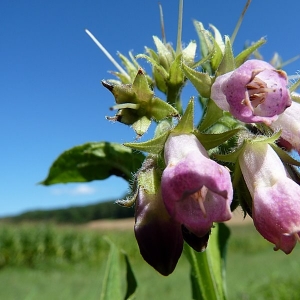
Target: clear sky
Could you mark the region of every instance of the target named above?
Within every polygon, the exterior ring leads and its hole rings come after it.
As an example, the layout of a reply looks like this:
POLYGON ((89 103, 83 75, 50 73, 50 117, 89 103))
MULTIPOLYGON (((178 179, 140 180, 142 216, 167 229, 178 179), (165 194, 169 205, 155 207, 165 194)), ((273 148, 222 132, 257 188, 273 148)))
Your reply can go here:
MULTIPOLYGON (((122 179, 113 177, 105 181, 99 181, 87 184, 71 184, 46 187, 36 184, 46 177, 50 165, 62 151, 89 141, 109 141, 120 142, 133 141, 135 137, 133 130, 121 124, 107 122, 104 116, 113 114, 108 109, 114 102, 112 95, 100 84, 100 80, 113 77, 106 71, 115 69, 84 31, 86 27, 102 42, 110 53, 116 57, 117 50, 126 55, 130 49, 135 54, 144 52, 144 46, 155 48, 152 39, 153 35, 161 36, 159 17, 158 1, 163 5, 167 40, 176 44, 178 5, 176 0, 127 0, 106 1, 98 0, 80 1, 68 0, 60 1, 56 0, 48 1, 33 0, 21 1, 1 0, 0 7, 0 91, 1 114, 0 118, 1 148, 0 198, 1 204, 0 216, 11 215, 33 209, 48 209, 95 203, 99 201, 121 197, 128 189, 127 183, 122 179)), ((260 50, 266 60, 270 60, 276 50, 286 60, 300 53, 299 15, 300 1, 253 0, 234 44, 235 54, 240 52, 245 41, 255 41, 264 36, 269 42, 260 50)), ((185 0, 184 7, 183 42, 187 44, 191 40, 198 40, 192 22, 193 18, 200 21, 207 27, 210 23, 216 26, 223 35, 231 35, 240 14, 246 1, 202 0, 185 0)), ((295 74, 300 68, 300 60, 284 68, 290 75, 295 74)), ((195 91, 190 89, 187 97, 195 95, 195 91)))

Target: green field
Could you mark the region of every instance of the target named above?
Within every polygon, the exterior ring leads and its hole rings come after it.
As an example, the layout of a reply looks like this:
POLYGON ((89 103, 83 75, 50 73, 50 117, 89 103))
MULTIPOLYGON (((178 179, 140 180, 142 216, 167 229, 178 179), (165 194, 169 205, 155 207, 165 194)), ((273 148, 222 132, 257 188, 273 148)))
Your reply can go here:
MULTIPOLYGON (((0 231, 0 299, 24 299, 28 300, 33 299, 99 299, 109 246, 102 237, 106 236, 127 252, 139 284, 137 294, 137 299, 167 299, 174 300, 191 299, 189 280, 189 266, 184 256, 180 260, 174 273, 168 277, 161 276, 141 259, 132 231, 120 231, 106 232, 84 229, 80 227, 70 227, 54 225, 45 225, 41 224, 14 225, 0 224, 0 231)), ((299 282, 300 276, 299 247, 291 254, 287 256, 283 253, 273 251, 271 245, 258 235, 251 225, 231 227, 232 234, 229 245, 227 260, 227 275, 229 299, 300 299, 300 291, 299 282)))

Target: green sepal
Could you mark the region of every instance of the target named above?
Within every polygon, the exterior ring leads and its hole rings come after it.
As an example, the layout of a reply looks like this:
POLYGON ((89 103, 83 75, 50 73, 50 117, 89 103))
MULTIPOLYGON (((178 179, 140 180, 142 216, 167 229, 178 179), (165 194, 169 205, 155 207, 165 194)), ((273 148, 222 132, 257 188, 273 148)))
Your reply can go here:
MULTIPOLYGON (((182 60, 182 54, 181 54, 176 57, 176 58, 171 64, 169 71, 169 77, 167 83, 168 89, 168 93, 170 89, 171 88, 178 90, 184 85, 184 76, 183 72, 181 68, 182 60)), ((173 93, 174 94, 177 92, 173 93)))
POLYGON ((133 124, 140 118, 137 113, 137 110, 132 109, 128 108, 123 108, 125 109, 119 109, 115 116, 109 117, 111 116, 106 116, 106 120, 107 119, 111 121, 117 121, 122 123, 126 125, 131 125, 133 124))
POLYGON ((260 142, 258 143, 262 142, 270 144, 274 143, 279 139, 281 135, 281 131, 277 131, 279 132, 275 132, 273 135, 269 136, 260 135, 250 140, 246 140, 245 142, 255 143, 260 142))
POLYGON ((225 154, 219 154, 215 153, 213 154, 213 158, 219 161, 221 161, 231 163, 236 163, 238 160, 238 158, 242 152, 244 148, 244 145, 243 145, 237 149, 233 152, 232 152, 225 154))
POLYGON ((164 67, 159 64, 156 60, 149 56, 144 54, 138 54, 136 57, 137 59, 142 58, 146 59, 149 63, 151 63, 153 68, 156 68, 157 70, 162 76, 165 80, 167 79, 169 75, 167 71, 164 68, 164 67))
POLYGON ((159 59, 159 63, 168 71, 170 67, 172 62, 173 62, 174 58, 172 53, 168 48, 158 37, 154 36, 153 37, 153 38, 155 45, 156 46, 159 59))
POLYGON ((197 45, 195 41, 191 41, 186 48, 182 50, 182 56, 183 60, 187 66, 192 66, 194 63, 196 52, 197 45))
MULTIPOLYGON (((131 77, 129 80, 128 76, 122 73, 114 71, 112 71, 108 72, 119 78, 122 84, 131 84, 132 82, 131 77)), ((115 85, 117 85, 121 83, 117 81, 112 79, 110 79, 108 80, 106 81, 112 84, 115 85)))
MULTIPOLYGON (((214 51, 214 43, 213 38, 210 32, 206 30, 201 22, 195 20, 194 23, 195 28, 199 38, 201 47, 201 55, 203 58, 208 56, 209 55, 213 55, 214 51)), ((203 69, 207 71, 210 74, 212 74, 212 70, 209 62, 205 62, 207 63, 202 64, 203 69)))
POLYGON ((163 149, 166 141, 169 134, 169 132, 165 132, 165 133, 153 139, 149 140, 145 142, 137 143, 124 143, 124 146, 131 148, 138 151, 147 152, 153 154, 159 154, 163 149))
POLYGON ((225 49, 225 45, 224 43, 221 35, 217 28, 212 25, 210 25, 210 26, 214 32, 214 48, 213 55, 211 59, 211 66, 214 73, 218 68, 222 60, 224 51, 225 49))
POLYGON ((108 81, 102 80, 101 82, 103 86, 109 90, 113 95, 117 104, 130 103, 136 103, 135 98, 135 94, 133 90, 132 91, 132 86, 129 84, 112 84, 112 81, 108 81))
POLYGON ((152 101, 151 102, 151 108, 149 108, 150 110, 151 117, 153 117, 156 121, 160 121, 168 117, 177 117, 179 114, 177 110, 171 105, 157 97, 153 97, 152 101))
POLYGON ((171 119, 167 119, 160 121, 157 125, 155 131, 154 138, 158 137, 165 133, 166 132, 167 132, 171 130, 173 125, 172 126, 172 122, 171 119))
POLYGON ((132 89, 134 92, 137 99, 136 103, 146 102, 146 103, 150 102, 153 97, 154 93, 150 88, 148 82, 147 78, 143 70, 141 69, 139 69, 132 85, 132 89))
POLYGON ((223 110, 222 110, 217 106, 213 100, 209 99, 208 98, 205 114, 204 112, 204 116, 199 126, 198 127, 199 131, 203 132, 204 131, 206 130, 214 124, 221 118, 223 117, 223 110))
POLYGON ((225 44, 223 40, 223 38, 220 32, 219 31, 214 25, 211 24, 209 25, 211 29, 212 29, 214 33, 214 37, 215 45, 217 45, 221 51, 222 52, 223 52, 225 48, 225 44))
POLYGON ((129 181, 131 180, 132 176, 140 167, 145 157, 142 153, 134 153, 132 150, 117 143, 101 142, 94 142, 76 146, 62 153, 54 162, 50 168, 47 178, 39 184, 48 185, 61 183, 78 182, 87 182, 95 180, 102 180, 114 175, 119 176, 129 181))
POLYGON ((210 97, 210 93, 212 82, 212 80, 209 74, 200 72, 193 69, 188 66, 183 62, 182 65, 182 69, 185 75, 191 82, 195 87, 199 94, 203 97, 208 98, 210 97))
MULTIPOLYGON (((166 82, 168 75, 168 74, 164 69, 163 67, 158 64, 159 60, 158 55, 154 50, 147 47, 146 46, 146 51, 150 56, 150 57, 152 60, 151 65, 152 63, 152 75, 154 79, 155 84, 158 89, 159 90, 165 94, 167 93, 167 87, 166 82)), ((142 57, 148 60, 150 63, 150 60, 145 57, 142 57)))
POLYGON ((298 94, 292 93, 291 96, 292 100, 298 103, 300 103, 300 95, 298 94))
POLYGON ((145 133, 146 133, 149 128, 151 124, 151 119, 145 116, 141 116, 137 121, 132 124, 132 127, 137 135, 140 137, 141 136, 145 133))
POLYGON ((217 72, 217 76, 219 76, 232 71, 235 69, 235 62, 231 44, 230 39, 228 36, 225 36, 225 46, 224 55, 222 60, 218 68, 217 72))
POLYGON ((129 59, 119 52, 118 51, 118 55, 127 71, 127 72, 131 79, 134 79, 139 68, 139 67, 132 63, 129 59))
POLYGON ((172 132, 179 133, 191 133, 194 129, 194 98, 190 99, 190 100, 184 113, 177 125, 172 131, 172 132))
POLYGON ((194 63, 191 67, 194 69, 199 68, 197 67, 202 67, 204 65, 209 61, 210 61, 213 55, 213 52, 211 52, 211 53, 204 57, 200 60, 194 63))
POLYGON ((194 132, 194 133, 206 150, 209 150, 214 148, 222 144, 227 141, 231 138, 238 134, 238 133, 241 129, 237 128, 239 129, 235 129, 227 131, 222 133, 216 134, 204 134, 197 131, 194 132))
POLYGON ((135 204, 138 193, 138 189, 136 179, 134 176, 134 180, 132 188, 131 186, 132 192, 132 193, 124 199, 119 199, 115 201, 115 203, 123 207, 129 208, 134 206, 135 204))
POLYGON ((245 139, 243 144, 237 149, 233 152, 232 152, 225 154, 220 154, 214 153, 213 156, 216 159, 224 162, 235 163, 238 161, 239 156, 244 150, 246 143, 264 143, 273 144, 280 136, 281 132, 280 131, 276 133, 269 137, 265 136, 258 136, 254 138, 249 139, 245 139))
MULTIPOLYGON (((297 90, 297 89, 300 85, 300 77, 298 80, 289 87, 289 90, 291 93, 297 90)), ((297 100, 295 100, 293 99, 293 100, 298 102, 299 96, 297 100)), ((293 94, 292 97, 293 98, 293 94)))
POLYGON ((275 144, 274 143, 270 143, 270 145, 280 158, 284 163, 297 166, 300 166, 300 162, 296 160, 292 157, 286 152, 275 144))
POLYGON ((261 39, 254 43, 238 54, 235 58, 235 64, 236 68, 237 68, 243 64, 248 58, 251 54, 264 44, 266 43, 266 39, 262 38, 261 39))

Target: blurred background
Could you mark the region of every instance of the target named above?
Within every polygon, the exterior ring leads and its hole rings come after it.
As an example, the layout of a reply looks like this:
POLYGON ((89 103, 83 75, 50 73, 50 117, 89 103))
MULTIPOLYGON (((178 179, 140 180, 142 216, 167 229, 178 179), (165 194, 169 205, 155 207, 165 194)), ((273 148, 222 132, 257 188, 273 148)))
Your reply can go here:
MULTIPOLYGON (((85 1, 14 1, 2 0, 0 4, 0 47, 1 151, 0 217, 17 217, 10 222, 0 222, 0 299, 97 299, 100 293, 108 247, 102 236, 108 235, 129 254, 141 285, 137 299, 183 299, 189 299, 188 265, 185 258, 181 259, 174 274, 164 279, 141 260, 132 232, 133 220, 133 210, 120 209, 110 201, 124 197, 129 187, 125 180, 113 176, 107 180, 81 184, 56 185, 48 187, 37 184, 46 177, 51 163, 64 151, 77 145, 94 141, 126 142, 135 140, 135 134, 132 129, 121 124, 108 122, 104 117, 113 113, 108 109, 114 102, 112 95, 101 85, 100 80, 112 78, 108 71, 116 69, 87 35, 84 30, 89 29, 116 59, 118 51, 125 55, 130 51, 135 55, 144 52, 144 45, 154 49, 153 35, 161 37, 158 2, 150 0, 108 1, 95 0, 85 1), (92 219, 102 219, 123 218, 116 226, 117 221, 90 222, 92 219), (157 287, 153 295, 153 283, 157 287)), ((243 221, 242 213, 236 213, 238 221, 231 224, 232 238, 229 245, 228 268, 229 299, 299 299, 297 285, 299 276, 298 249, 289 256, 272 251, 272 245, 266 242, 256 233, 250 221, 243 221)), ((259 50, 266 61, 270 61, 276 51, 285 61, 300 54, 299 30, 297 25, 300 1, 263 1, 253 0, 233 45, 236 54, 247 44, 266 36, 268 42, 259 50)), ((194 19, 202 22, 207 29, 210 23, 217 27, 223 35, 231 35, 246 1, 214 1, 186 0, 184 5, 182 41, 186 45, 192 40, 198 40, 193 24, 194 19)), ((164 16, 167 41, 176 44, 178 9, 177 1, 161 0, 164 16)), ((299 70, 299 60, 288 65, 283 69, 290 75, 295 75, 299 70)), ((185 103, 197 92, 188 84, 183 93, 185 103)), ((149 64, 140 60, 141 65, 149 71, 149 64)), ((151 138, 152 129, 143 139, 151 138)))

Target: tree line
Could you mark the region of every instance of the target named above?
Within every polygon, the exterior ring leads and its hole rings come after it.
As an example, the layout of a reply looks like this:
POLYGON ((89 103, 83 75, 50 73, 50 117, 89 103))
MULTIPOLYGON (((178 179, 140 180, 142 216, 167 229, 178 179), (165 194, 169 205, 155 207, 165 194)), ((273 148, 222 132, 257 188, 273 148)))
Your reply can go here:
POLYGON ((59 223, 70 223, 79 224, 84 223, 95 220, 104 219, 116 219, 129 218, 134 216, 134 208, 125 208, 120 206, 113 201, 107 201, 85 206, 76 206, 62 209, 46 210, 36 210, 25 212, 19 215, 13 217, 5 218, 6 220, 18 222, 25 221, 49 221, 59 223))

